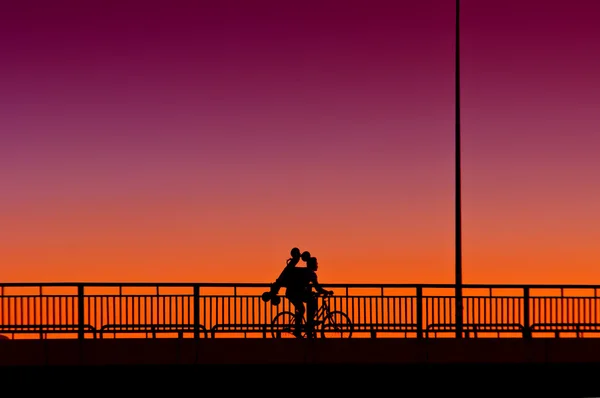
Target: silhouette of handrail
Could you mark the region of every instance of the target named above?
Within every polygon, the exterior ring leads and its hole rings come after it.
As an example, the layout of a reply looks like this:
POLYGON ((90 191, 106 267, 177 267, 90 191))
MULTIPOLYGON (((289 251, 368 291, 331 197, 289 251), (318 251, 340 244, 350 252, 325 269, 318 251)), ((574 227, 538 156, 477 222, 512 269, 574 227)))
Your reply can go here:
MULTIPOLYGON (((47 333, 76 334, 78 338, 85 338, 93 332, 132 335, 136 332, 154 336, 158 333, 174 333, 191 335, 196 338, 235 332, 262 337, 270 336, 271 321, 278 312, 291 310, 289 302, 284 298, 277 307, 262 301, 261 294, 270 287, 269 283, 78 283, 58 282, 54 283, 0 283, 0 331, 13 331, 23 337, 36 334, 42 337, 47 333)), ((584 337, 600 332, 600 285, 464 284, 463 289, 463 331, 484 337, 486 333, 519 334, 526 338, 543 335, 553 334, 557 337, 569 333, 584 337)), ((455 307, 454 284, 343 284, 323 284, 336 293, 331 299, 331 309, 346 312, 354 326, 354 337, 375 337, 385 334, 401 334, 407 337, 425 338, 434 333, 441 336, 456 329, 454 311, 455 307)))
MULTIPOLYGON (((35 333, 39 335, 41 339, 47 338, 47 334, 63 334, 71 332, 79 332, 81 326, 77 324, 12 324, 0 324, 0 333, 16 334, 35 333)), ((97 335, 97 329, 90 325, 85 324, 83 325, 84 333, 91 333, 95 339, 97 335)))
MULTIPOLYGON (((129 334, 134 333, 141 333, 150 334, 154 339, 158 333, 177 333, 181 339, 185 333, 194 333, 198 330, 194 325, 184 324, 104 324, 99 331, 101 339, 107 333, 115 335, 118 333, 125 333, 129 334)), ((207 333, 206 328, 201 324, 197 326, 202 336, 206 337, 207 333)))
MULTIPOLYGON (((195 286, 204 287, 237 287, 239 288, 270 287, 272 283, 266 283, 244 282, 240 283, 232 282, 202 282, 198 283, 182 282, 70 282, 0 282, 0 288, 5 287, 75 287, 79 286, 92 287, 191 287, 195 286)), ((499 288, 505 289, 510 288, 520 289, 524 288, 541 289, 600 289, 600 284, 462 284, 463 288, 474 289, 486 289, 490 288, 494 289, 499 288)), ((325 284, 321 283, 323 286, 339 288, 349 287, 354 288, 440 288, 454 289, 455 284, 427 283, 330 283, 325 284)))
MULTIPOLYGON (((523 332, 525 329, 523 325, 518 323, 467 323, 462 325, 463 331, 468 332, 472 332, 476 338, 479 332, 492 332, 497 334, 506 333, 523 332)), ((426 337, 431 337, 431 334, 435 334, 439 332, 448 331, 452 332, 456 330, 456 325, 453 323, 433 323, 426 326, 426 337)))
POLYGON ((576 323, 578 322, 570 323, 534 323, 530 326, 533 331, 550 331, 554 333, 556 337, 560 337, 560 333, 571 332, 575 332, 577 337, 581 337, 581 334, 585 332, 588 333, 600 333, 600 323, 576 323))
POLYGON ((398 333, 398 332, 406 334, 408 332, 419 332, 420 328, 419 324, 415 323, 387 323, 353 323, 353 332, 368 332, 372 338, 376 338, 379 333, 398 333))
POLYGON ((240 333, 245 335, 250 333, 255 334, 259 334, 266 338, 271 333, 284 330, 284 325, 278 325, 270 323, 261 323, 253 324, 243 323, 239 324, 233 323, 217 323, 211 328, 209 332, 212 338, 216 337, 217 333, 240 333))

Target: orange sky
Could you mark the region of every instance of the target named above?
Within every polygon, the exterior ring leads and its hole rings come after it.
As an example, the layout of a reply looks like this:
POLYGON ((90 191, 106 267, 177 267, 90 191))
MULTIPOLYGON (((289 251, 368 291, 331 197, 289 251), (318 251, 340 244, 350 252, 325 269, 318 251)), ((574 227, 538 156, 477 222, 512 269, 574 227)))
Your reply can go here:
MULTIPOLYGON (((10 41, 0 66, 4 92, 0 122, 0 280, 5 281, 92 281, 271 282, 278 276, 293 245, 318 257, 321 283, 454 283, 454 4, 449 0, 377 2, 370 6, 301 8, 279 1, 263 10, 242 2, 237 7, 161 6, 159 2, 102 6, 32 7, 14 1, 0 18, 0 30, 10 41)), ((597 283, 600 279, 600 150, 599 7, 593 2, 577 0, 567 9, 560 3, 513 0, 490 6, 487 2, 465 1, 461 33, 461 106, 463 173, 463 270, 465 283, 597 283)))
MULTIPOLYGON (((309 251, 320 260, 320 282, 344 283, 453 283, 454 238, 451 191, 447 190, 447 202, 431 209, 416 211, 400 207, 394 215, 373 207, 352 217, 352 210, 342 211, 339 206, 326 206, 320 211, 295 215, 276 212, 269 218, 268 211, 237 218, 225 211, 215 214, 213 220, 192 215, 196 207, 192 201, 150 206, 144 198, 115 203, 75 204, 46 204, 3 217, 10 229, 3 228, 3 281, 128 281, 271 282, 278 275, 293 245, 309 251)), ((574 220, 561 223, 550 215, 544 217, 539 207, 522 216, 513 228, 507 220, 508 211, 499 204, 496 213, 479 220, 474 215, 485 211, 475 204, 465 209, 463 244, 464 282, 469 283, 592 283, 597 271, 597 256, 592 236, 587 234, 583 224, 578 234, 568 233, 576 227, 574 220)))

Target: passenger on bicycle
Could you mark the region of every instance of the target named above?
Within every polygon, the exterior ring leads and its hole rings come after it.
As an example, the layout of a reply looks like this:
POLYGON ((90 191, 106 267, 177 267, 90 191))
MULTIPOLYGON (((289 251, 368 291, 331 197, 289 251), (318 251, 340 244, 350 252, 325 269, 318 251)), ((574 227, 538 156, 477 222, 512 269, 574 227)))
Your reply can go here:
POLYGON ((293 247, 290 252, 291 257, 286 260, 286 265, 284 269, 280 274, 280 275, 276 280, 271 286, 270 292, 270 296, 272 297, 278 294, 281 287, 286 286, 286 279, 288 270, 293 268, 297 265, 301 258, 301 253, 299 248, 293 247))
POLYGON ((310 338, 314 337, 314 318, 318 307, 317 298, 312 291, 313 286, 319 294, 330 295, 334 293, 325 289, 319 284, 316 272, 318 268, 318 260, 314 257, 307 258, 307 267, 297 267, 290 270, 286 279, 287 283, 286 291, 285 295, 295 308, 295 325, 293 334, 298 338, 302 337, 301 330, 303 317, 306 311, 306 335, 310 338), (303 303, 306 302, 306 310, 303 303))
POLYGON ((286 261, 286 265, 284 269, 276 280, 271 286, 270 292, 268 294, 269 299, 273 296, 278 294, 281 287, 285 287, 287 284, 286 279, 288 270, 295 267, 299 262, 300 258, 306 263, 311 257, 310 251, 305 251, 300 254, 300 249, 296 247, 292 248, 290 253, 291 257, 286 261))

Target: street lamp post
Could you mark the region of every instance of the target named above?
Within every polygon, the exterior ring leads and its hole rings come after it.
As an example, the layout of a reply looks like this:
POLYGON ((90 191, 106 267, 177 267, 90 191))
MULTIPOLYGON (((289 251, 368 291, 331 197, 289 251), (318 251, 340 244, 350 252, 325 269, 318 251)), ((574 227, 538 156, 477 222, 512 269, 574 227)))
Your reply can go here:
POLYGON ((459 18, 460 0, 456 0, 455 23, 455 180, 455 280, 455 308, 456 338, 463 338, 463 323, 462 270, 462 238, 461 211, 461 148, 460 125, 460 56, 459 47, 460 43, 459 26, 459 18))

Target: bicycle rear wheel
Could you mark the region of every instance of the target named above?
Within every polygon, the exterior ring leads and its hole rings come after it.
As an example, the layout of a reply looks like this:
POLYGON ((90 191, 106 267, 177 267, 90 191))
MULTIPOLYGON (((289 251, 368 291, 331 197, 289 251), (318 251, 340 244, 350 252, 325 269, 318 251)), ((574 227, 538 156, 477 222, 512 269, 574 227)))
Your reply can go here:
POLYGON ((294 313, 288 311, 284 311, 279 313, 273 318, 272 323, 272 337, 277 338, 296 338, 292 333, 294 331, 295 317, 294 313))
POLYGON ((353 325, 349 317, 344 312, 340 311, 333 311, 328 314, 321 327, 321 336, 324 338, 350 338, 352 335, 353 325))

